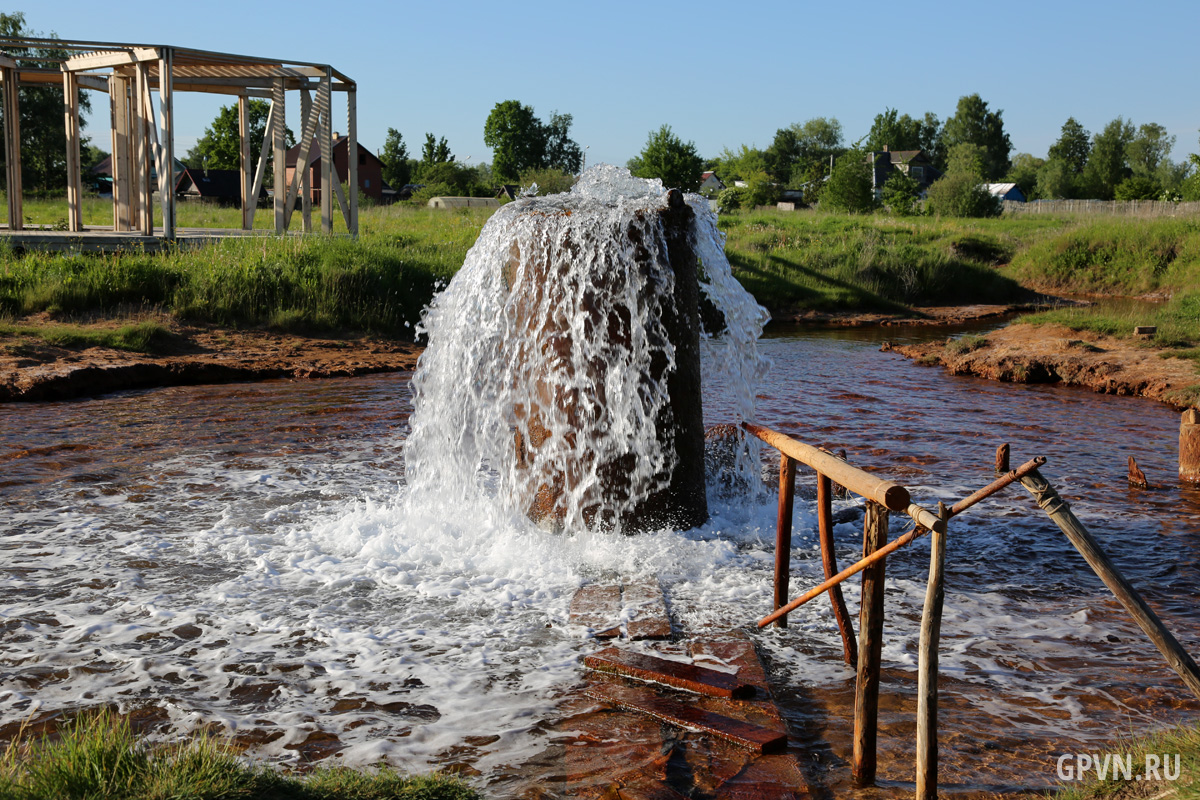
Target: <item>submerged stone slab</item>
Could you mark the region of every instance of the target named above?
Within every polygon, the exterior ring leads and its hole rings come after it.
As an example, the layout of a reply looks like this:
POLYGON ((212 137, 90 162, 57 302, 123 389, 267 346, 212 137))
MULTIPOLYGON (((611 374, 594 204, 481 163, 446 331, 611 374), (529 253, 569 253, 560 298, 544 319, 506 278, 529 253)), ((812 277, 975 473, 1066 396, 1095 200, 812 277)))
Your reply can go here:
POLYGON ((756 691, 754 687, 739 681, 736 675, 682 662, 659 658, 651 655, 621 650, 617 648, 608 648, 584 659, 585 666, 597 671, 614 673, 643 681, 665 685, 709 696, 733 699, 744 699, 753 697, 756 691))

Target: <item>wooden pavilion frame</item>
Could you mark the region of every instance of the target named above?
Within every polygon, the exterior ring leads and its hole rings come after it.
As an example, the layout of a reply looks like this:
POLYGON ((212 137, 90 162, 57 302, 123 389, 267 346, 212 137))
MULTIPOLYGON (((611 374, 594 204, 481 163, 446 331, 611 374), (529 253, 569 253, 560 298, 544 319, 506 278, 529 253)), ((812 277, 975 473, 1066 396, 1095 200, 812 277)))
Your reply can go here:
POLYGON ((298 90, 301 108, 300 164, 308 163, 314 140, 319 149, 322 186, 333 185, 334 191, 320 192, 321 231, 332 233, 334 198, 352 237, 358 234, 358 185, 356 83, 330 65, 226 54, 181 47, 21 37, 0 37, 0 82, 6 158, 9 231, 23 230, 18 87, 23 84, 60 84, 64 93, 64 121, 67 135, 68 231, 82 232, 82 185, 79 89, 107 92, 110 103, 113 180, 113 232, 155 237, 152 186, 152 166, 159 177, 162 216, 161 239, 176 239, 176 199, 174 190, 175 136, 174 95, 178 92, 202 92, 237 96, 239 109, 242 231, 251 231, 270 152, 274 166, 274 230, 281 235, 288 230, 296 200, 300 198, 304 232, 313 231, 309 170, 298 168, 287 182, 286 93, 298 90), (347 93, 348 192, 334 176, 332 92, 347 93), (269 99, 271 106, 258 164, 250 164, 249 99, 269 99), (15 48, 64 50, 64 58, 48 58, 9 54, 15 48), (156 89, 159 97, 157 118, 151 93, 156 89), (45 63, 44 67, 27 67, 30 61, 45 63))

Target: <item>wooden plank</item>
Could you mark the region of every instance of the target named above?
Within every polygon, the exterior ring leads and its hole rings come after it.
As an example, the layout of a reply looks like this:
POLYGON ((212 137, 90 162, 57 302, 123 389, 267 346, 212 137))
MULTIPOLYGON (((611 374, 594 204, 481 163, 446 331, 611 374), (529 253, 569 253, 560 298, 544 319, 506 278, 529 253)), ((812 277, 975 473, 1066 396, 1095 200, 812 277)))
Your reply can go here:
POLYGON ((302 188, 307 182, 305 178, 309 172, 308 166, 311 147, 318 123, 318 119, 310 103, 304 103, 306 97, 302 94, 302 125, 301 138, 294 171, 288 187, 284 227, 290 228, 291 217, 294 210, 296 201, 301 193, 302 188))
POLYGON ((249 108, 249 98, 243 93, 238 98, 239 158, 239 185, 241 198, 242 230, 252 230, 255 210, 257 205, 257 198, 252 194, 253 188, 253 175, 251 161, 249 108))
POLYGON ((68 213, 68 232, 79 232, 82 228, 82 189, 80 139, 79 92, 74 74, 70 72, 62 72, 62 79, 64 98, 64 119, 66 138, 67 199, 68 213))
MULTIPOLYGON (((860 612, 860 640, 855 702, 852 766, 853 776, 859 786, 874 785, 877 766, 877 727, 884 605, 885 561, 880 560, 863 571, 860 612)), ((864 522, 864 557, 880 550, 887 541, 888 523, 888 511, 878 503, 868 502, 864 522)))
POLYGON ((1200 698, 1200 668, 1135 589, 1124 577, 1104 552, 1097 541, 1075 516, 1069 506, 1036 469, 1021 479, 1021 483, 1030 491, 1040 506, 1055 523, 1133 618, 1193 694, 1200 698))
POLYGON ((893 511, 906 512, 911 501, 908 489, 852 466, 837 457, 772 430, 750 423, 743 423, 742 427, 755 436, 780 451, 836 481, 857 494, 874 501, 893 511))
MULTIPOLYGON (((790 571, 790 558, 792 539, 796 461, 781 452, 780 458, 776 540, 775 547, 775 562, 773 603, 776 611, 788 602, 790 571)), ((787 628, 787 617, 785 612, 774 624, 779 628, 787 628)))
POLYGON ((569 609, 569 623, 592 629, 596 638, 601 639, 616 638, 620 633, 620 624, 623 608, 621 600, 621 587, 617 584, 588 584, 577 590, 571 601, 569 609))
POLYGON ((356 100, 356 91, 352 90, 347 93, 348 137, 348 172, 349 214, 347 225, 350 235, 356 238, 359 232, 358 212, 359 186, 357 121, 356 100))
MULTIPOLYGON (((304 233, 312 233, 312 190, 311 171, 308 167, 307 158, 305 158, 305 167, 301 173, 302 179, 300 191, 301 197, 302 229, 304 233)), ((302 89, 301 97, 302 118, 307 120, 313 112, 312 93, 307 89, 302 89)))
POLYGON ((275 122, 275 106, 272 99, 265 125, 263 139, 260 146, 260 157, 254 175, 254 180, 251 193, 256 209, 263 187, 267 162, 272 152, 272 141, 275 122))
POLYGON ((161 51, 159 66, 160 81, 159 86, 161 118, 163 127, 162 146, 162 164, 159 175, 160 196, 163 221, 163 237, 169 241, 174 240, 176 236, 176 201, 175 192, 173 106, 174 95, 173 86, 173 57, 172 48, 164 47, 161 51))
POLYGON ((669 640, 671 633, 670 621, 663 592, 657 579, 652 577, 623 585, 621 600, 623 617, 628 620, 625 625, 626 633, 630 640, 669 640))
POLYGON ((751 699, 756 693, 755 686, 739 681, 736 674, 726 673, 693 664, 659 658, 652 655, 621 650, 617 648, 608 648, 584 658, 584 665, 593 670, 618 674, 639 680, 678 688, 708 696, 732 699, 751 699))
MULTIPOLYGON (((818 530, 824 573, 827 580, 837 574, 837 564, 833 531, 834 524, 832 510, 832 482, 827 475, 817 474, 817 490, 818 530)), ((839 584, 831 587, 828 591, 834 614, 843 641, 844 657, 845 663, 853 669, 857 668, 857 646, 852 621, 839 584)))
MULTIPOLYGON (((946 545, 946 533, 933 532, 931 536, 931 550, 929 574, 919 637, 918 692, 916 758, 916 800, 937 800, 937 789, 938 742, 937 737, 939 641, 944 599, 944 572, 946 545)), ((948 519, 950 511, 940 504, 940 515, 948 519)))
POLYGON ((74 71, 110 68, 138 63, 139 59, 129 50, 111 52, 80 54, 67 59, 61 64, 64 70, 74 71))
POLYGON ((703 710, 695 706, 658 697, 651 691, 607 685, 591 687, 585 691, 588 697, 631 711, 648 715, 665 723, 687 730, 709 735, 759 754, 781 753, 787 750, 787 738, 786 734, 719 714, 703 710))
POLYGON ((148 68, 144 62, 139 62, 135 69, 135 81, 136 109, 135 122, 137 129, 138 210, 140 218, 139 230, 145 236, 153 236, 153 219, 151 159, 152 107, 149 103, 148 68))
POLYGON ((272 131, 273 166, 274 172, 274 196, 273 200, 275 233, 279 235, 286 233, 286 220, 285 205, 287 194, 286 171, 286 140, 285 89, 282 79, 277 79, 273 88, 274 125, 272 131))
POLYGON ((19 231, 24 228, 23 209, 23 190, 21 176, 21 167, 19 89, 20 80, 15 70, 4 69, 4 124, 7 188, 8 226, 10 230, 19 231))
POLYGON ((331 93, 328 79, 322 81, 317 91, 317 104, 321 110, 322 122, 319 128, 320 164, 320 179, 321 221, 322 231, 327 234, 332 233, 333 227, 332 209, 333 197, 331 183, 336 181, 336 172, 333 168, 331 107, 331 93))

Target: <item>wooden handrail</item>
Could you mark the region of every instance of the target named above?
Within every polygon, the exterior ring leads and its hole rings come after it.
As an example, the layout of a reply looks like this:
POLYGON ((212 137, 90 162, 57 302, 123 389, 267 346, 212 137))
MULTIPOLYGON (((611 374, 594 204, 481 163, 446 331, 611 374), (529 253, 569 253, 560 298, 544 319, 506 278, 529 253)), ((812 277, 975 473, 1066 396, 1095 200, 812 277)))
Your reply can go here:
MULTIPOLYGON (((793 459, 805 464, 855 493, 874 501, 892 511, 907 513, 911 502, 910 494, 906 488, 898 484, 877 477, 815 447, 805 444, 785 435, 764 427, 745 422, 741 425, 746 431, 793 459)), ((936 514, 929 513, 936 520, 936 514)))

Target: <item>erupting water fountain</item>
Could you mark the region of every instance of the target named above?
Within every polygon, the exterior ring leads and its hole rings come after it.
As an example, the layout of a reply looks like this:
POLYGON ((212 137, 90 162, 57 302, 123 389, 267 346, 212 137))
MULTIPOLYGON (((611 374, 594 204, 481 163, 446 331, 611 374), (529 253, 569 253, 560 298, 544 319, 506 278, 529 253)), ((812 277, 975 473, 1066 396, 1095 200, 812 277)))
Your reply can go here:
MULTIPOLYGON (((707 338, 701 320, 701 293, 716 311, 708 317, 722 319, 733 351, 721 361, 745 386, 760 366, 752 348, 767 315, 731 276, 713 214, 704 198, 664 190, 660 182, 633 178, 623 169, 600 164, 587 172, 569 194, 518 199, 491 217, 455 279, 430 308, 424 323, 430 342, 416 377, 417 401, 407 453, 407 478, 414 491, 471 493, 483 487, 545 526, 568 529, 599 528, 626 531, 693 527, 707 520, 700 345, 707 338)), ((752 395, 746 387, 738 410, 744 420, 752 417, 752 395)))

